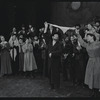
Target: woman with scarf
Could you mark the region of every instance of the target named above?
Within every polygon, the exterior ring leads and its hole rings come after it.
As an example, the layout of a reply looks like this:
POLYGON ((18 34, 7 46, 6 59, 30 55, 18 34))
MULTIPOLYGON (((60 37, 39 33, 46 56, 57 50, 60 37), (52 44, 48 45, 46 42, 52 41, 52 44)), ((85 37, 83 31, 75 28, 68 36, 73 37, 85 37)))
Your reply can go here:
POLYGON ((10 47, 10 51, 11 59, 12 67, 13 75, 16 75, 18 73, 19 67, 19 44, 18 40, 16 36, 16 34, 12 34, 12 36, 11 36, 9 41, 10 47))

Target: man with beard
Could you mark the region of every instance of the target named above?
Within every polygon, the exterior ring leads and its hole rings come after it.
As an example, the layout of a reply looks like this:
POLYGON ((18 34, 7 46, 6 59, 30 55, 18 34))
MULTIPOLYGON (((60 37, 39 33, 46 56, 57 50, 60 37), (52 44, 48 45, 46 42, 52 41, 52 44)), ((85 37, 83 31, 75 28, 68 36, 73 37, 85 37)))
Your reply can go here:
POLYGON ((60 88, 60 74, 61 60, 61 55, 62 51, 61 46, 61 42, 59 40, 59 36, 60 38, 59 33, 54 33, 52 36, 52 40, 49 45, 48 49, 49 61, 48 63, 49 67, 49 76, 51 89, 55 90, 54 91, 60 88))

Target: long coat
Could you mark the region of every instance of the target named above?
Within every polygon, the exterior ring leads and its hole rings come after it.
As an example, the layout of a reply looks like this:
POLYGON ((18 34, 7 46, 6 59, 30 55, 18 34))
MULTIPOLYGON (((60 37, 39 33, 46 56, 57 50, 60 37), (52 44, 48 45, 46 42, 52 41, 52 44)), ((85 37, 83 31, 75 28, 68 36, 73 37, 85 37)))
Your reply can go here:
POLYGON ((60 42, 56 42, 54 46, 53 47, 52 43, 50 43, 48 49, 48 53, 51 53, 52 54, 51 59, 49 56, 49 62, 48 63, 49 67, 48 65, 49 69, 48 67, 49 71, 49 74, 50 78, 49 76, 50 80, 50 84, 53 84, 57 86, 60 86, 60 74, 61 60, 61 43, 60 42))
POLYGON ((19 71, 23 71, 24 65, 24 53, 22 47, 23 49, 24 44, 25 43, 19 45, 19 71))
POLYGON ((35 44, 34 46, 33 44, 33 51, 36 62, 38 70, 38 71, 42 73, 42 59, 40 46, 39 44, 35 44))
POLYGON ((82 46, 86 48, 87 52, 88 52, 89 58, 86 69, 85 78, 85 84, 87 84, 91 90, 92 89, 95 88, 100 89, 100 42, 97 42, 97 41, 93 43, 90 44, 83 41, 80 35, 79 34, 78 39, 79 41, 82 46))

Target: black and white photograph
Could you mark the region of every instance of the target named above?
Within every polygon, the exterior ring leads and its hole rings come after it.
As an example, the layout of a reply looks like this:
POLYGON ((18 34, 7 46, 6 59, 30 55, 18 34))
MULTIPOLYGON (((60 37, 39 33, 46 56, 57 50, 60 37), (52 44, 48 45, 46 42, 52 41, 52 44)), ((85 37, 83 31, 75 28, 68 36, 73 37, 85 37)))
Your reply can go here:
POLYGON ((64 1, 36 0, 0 0, 0 13, 1 11, 0 18, 0 98, 7 97, 21 97, 25 98, 29 97, 34 98, 68 98, 87 97, 91 98, 96 97, 100 97, 100 2, 95 1, 89 2, 91 1, 70 1, 66 0, 64 1))

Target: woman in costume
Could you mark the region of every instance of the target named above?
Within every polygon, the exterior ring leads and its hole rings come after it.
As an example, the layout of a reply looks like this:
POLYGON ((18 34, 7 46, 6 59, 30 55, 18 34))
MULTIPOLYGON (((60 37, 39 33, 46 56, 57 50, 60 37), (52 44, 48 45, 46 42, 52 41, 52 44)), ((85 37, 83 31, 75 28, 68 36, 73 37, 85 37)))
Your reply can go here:
POLYGON ((9 51, 10 47, 8 42, 6 40, 5 42, 5 37, 3 36, 0 37, 1 41, 0 45, 1 49, 1 71, 0 72, 1 76, 9 74, 12 74, 11 63, 10 52, 9 51))

